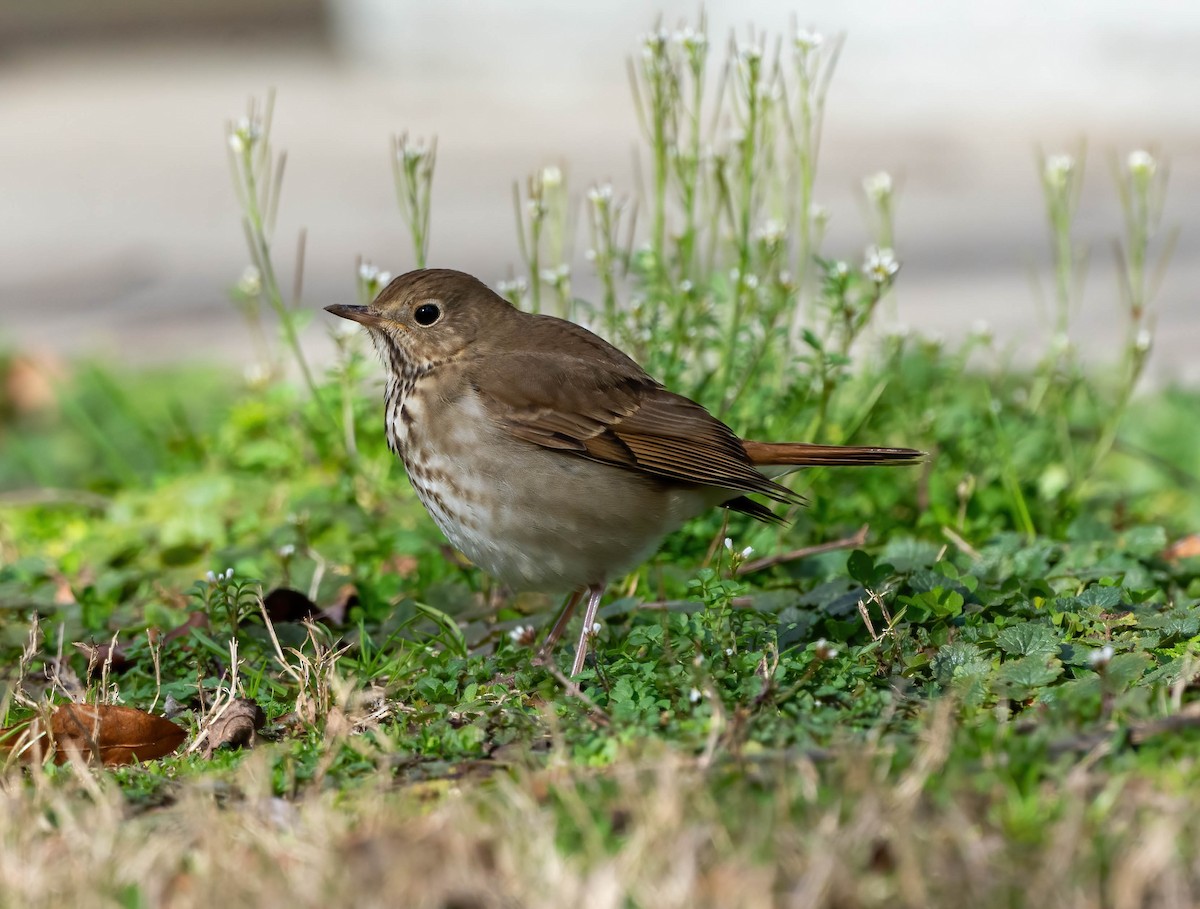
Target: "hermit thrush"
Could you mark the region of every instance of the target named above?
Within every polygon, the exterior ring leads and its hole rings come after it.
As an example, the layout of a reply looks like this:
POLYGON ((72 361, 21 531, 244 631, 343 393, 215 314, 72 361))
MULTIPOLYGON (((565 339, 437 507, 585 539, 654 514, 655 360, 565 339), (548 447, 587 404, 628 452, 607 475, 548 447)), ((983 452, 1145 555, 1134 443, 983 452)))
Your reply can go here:
POLYGON ((667 534, 710 507, 721 506, 765 520, 777 520, 771 510, 746 496, 752 492, 783 503, 798 503, 798 495, 767 477, 810 465, 912 464, 923 456, 916 450, 744 441, 698 404, 663 387, 625 354, 581 326, 553 317, 521 312, 472 276, 450 269, 416 270, 395 278, 369 306, 331 305, 327 310, 366 326, 386 368, 385 422, 388 447, 402 459, 417 495, 447 538, 476 564, 514 589, 573 592, 546 640, 547 648, 557 641, 584 592, 589 596, 571 674, 580 672, 604 586, 651 556, 667 534))

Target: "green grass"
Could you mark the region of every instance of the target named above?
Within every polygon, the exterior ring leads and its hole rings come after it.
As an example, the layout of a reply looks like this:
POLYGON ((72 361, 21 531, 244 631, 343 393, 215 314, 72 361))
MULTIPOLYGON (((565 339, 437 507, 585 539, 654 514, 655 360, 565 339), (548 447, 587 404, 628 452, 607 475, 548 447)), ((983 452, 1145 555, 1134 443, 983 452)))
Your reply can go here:
MULTIPOLYGON (((1200 393, 1180 388, 1133 396, 1151 345, 1140 334, 1149 300, 1139 273, 1128 275, 1130 335, 1103 376, 1084 374, 1070 347, 1049 337, 1034 368, 973 368, 983 337, 956 349, 878 330, 878 312, 894 277, 887 248, 852 266, 826 258, 812 198, 824 94, 838 45, 798 41, 777 70, 746 47, 732 58, 723 101, 745 130, 702 163, 707 42, 650 35, 633 70, 653 176, 647 244, 628 241, 625 200, 599 187, 587 196, 601 300, 576 300, 563 267, 568 191, 563 173, 539 172, 518 195, 527 278, 505 289, 517 302, 585 319, 749 437, 920 446, 932 457, 916 470, 813 470, 790 480, 809 500, 780 528, 717 511, 686 526, 604 602, 593 660, 571 681, 569 646, 539 665, 527 626, 544 628, 555 602, 500 589, 448 549, 383 442, 380 377, 354 337, 337 336, 338 365, 298 386, 274 378, 303 318, 275 286, 270 231, 280 190, 269 145, 269 104, 234 127, 233 161, 256 269, 234 294, 254 331, 281 322, 282 350, 264 342, 262 380, 240 388, 208 372, 144 374, 79 365, 60 386, 57 407, 29 414, 0 401, 0 644, 8 725, 68 696, 173 710, 193 741, 212 725, 213 703, 234 694, 256 701, 267 717, 255 748, 188 751, 131 768, 10 767, 0 781, 0 905, 329 904, 461 906, 1063 905, 1191 905, 1198 898, 1194 676, 1200 668, 1200 558, 1168 559, 1168 545, 1200 525, 1200 393), (260 596, 285 587, 345 613, 310 624, 264 619, 260 596), (745 560, 851 537, 867 523, 866 542, 741 573, 745 560), (116 641, 121 660, 95 667, 72 645, 116 641), (768 72, 790 91, 761 91, 768 72), (801 186, 802 208, 782 187, 801 186)), ((398 191, 420 261, 438 232, 427 208, 435 145, 396 140, 398 191)), ((1047 173, 1053 274, 1070 313, 1072 188, 1047 173)), ((1142 269, 1156 220, 1136 202, 1166 187, 1138 158, 1125 242, 1142 269)), ((892 245, 890 183, 871 179, 874 243, 892 245)), ((370 297, 382 276, 364 264, 358 290, 370 297)))

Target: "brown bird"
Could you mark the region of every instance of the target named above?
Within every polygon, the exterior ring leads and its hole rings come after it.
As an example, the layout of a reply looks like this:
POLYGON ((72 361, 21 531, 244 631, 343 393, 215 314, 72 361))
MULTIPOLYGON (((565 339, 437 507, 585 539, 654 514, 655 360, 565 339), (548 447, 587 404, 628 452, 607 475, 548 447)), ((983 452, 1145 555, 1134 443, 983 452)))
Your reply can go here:
POLYGON ((768 508, 746 496, 754 493, 782 503, 800 503, 800 496, 769 478, 804 466, 907 464, 924 457, 918 450, 745 441, 694 401, 666 389, 625 354, 585 328, 565 320, 522 312, 470 275, 444 268, 412 271, 395 278, 369 306, 331 305, 326 310, 366 326, 386 369, 385 423, 388 445, 403 461, 417 495, 447 538, 473 562, 514 589, 573 593, 546 638, 545 649, 556 643, 584 592, 589 595, 571 674, 581 671, 604 585, 631 570, 654 553, 666 535, 709 508, 719 505, 769 522, 779 520, 768 508))

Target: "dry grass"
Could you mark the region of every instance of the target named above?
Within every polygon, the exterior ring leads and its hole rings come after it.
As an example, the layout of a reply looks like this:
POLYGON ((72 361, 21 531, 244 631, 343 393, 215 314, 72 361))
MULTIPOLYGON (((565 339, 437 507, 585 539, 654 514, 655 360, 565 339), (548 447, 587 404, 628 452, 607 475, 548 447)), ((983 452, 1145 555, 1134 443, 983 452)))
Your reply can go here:
POLYGON ((1184 780, 1189 774, 1115 774, 1091 756, 1025 794, 990 775, 950 770, 946 762, 949 720, 935 718, 918 754, 900 771, 883 748, 858 749, 817 765, 802 757, 698 770, 695 760, 664 751, 596 771, 569 769, 565 761, 494 775, 484 781, 440 781, 398 790, 385 774, 355 790, 309 792, 289 801, 273 796, 274 757, 269 748, 253 752, 224 782, 181 782, 171 805, 136 811, 105 777, 84 769, 64 778, 12 773, 0 788, 0 904, 7 906, 321 907, 332 905, 430 907, 769 907, 931 906, 1191 907, 1200 902, 1200 868, 1195 849, 1199 821, 1184 780))

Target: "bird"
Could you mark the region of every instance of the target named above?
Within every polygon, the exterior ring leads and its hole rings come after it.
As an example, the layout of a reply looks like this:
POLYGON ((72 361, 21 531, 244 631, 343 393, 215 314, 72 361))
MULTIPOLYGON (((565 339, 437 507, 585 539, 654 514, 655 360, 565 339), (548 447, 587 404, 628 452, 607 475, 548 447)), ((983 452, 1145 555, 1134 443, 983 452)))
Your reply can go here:
POLYGON ((391 451, 402 460, 415 493, 446 538, 473 563, 512 589, 570 594, 541 647, 549 655, 585 594, 588 598, 570 675, 581 673, 604 588, 652 556, 666 535, 705 511, 720 506, 764 521, 783 522, 769 507, 748 497, 755 494, 781 504, 799 504, 803 498, 771 477, 807 466, 914 464, 925 457, 915 449, 745 441, 701 405, 666 388, 625 353, 581 325, 557 317, 520 310, 475 277, 457 270, 430 268, 399 274, 367 305, 333 304, 326 311, 366 327, 386 372, 384 411, 386 440, 391 451))

